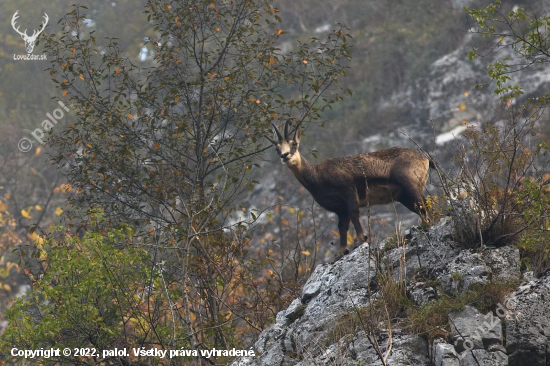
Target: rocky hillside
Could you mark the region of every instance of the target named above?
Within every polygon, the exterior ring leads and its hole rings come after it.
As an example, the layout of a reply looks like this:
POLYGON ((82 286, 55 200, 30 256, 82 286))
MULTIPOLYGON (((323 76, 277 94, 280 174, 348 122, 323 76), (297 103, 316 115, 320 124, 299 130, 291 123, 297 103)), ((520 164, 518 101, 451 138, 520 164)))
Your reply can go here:
POLYGON ((257 357, 241 358, 232 366, 319 365, 383 365, 376 350, 377 344, 382 355, 387 355, 386 365, 485 366, 492 365, 545 366, 550 363, 548 348, 550 341, 550 304, 547 300, 550 295, 550 274, 535 280, 530 272, 520 273, 518 250, 512 246, 498 248, 462 249, 452 239, 453 223, 447 216, 426 232, 414 226, 407 235, 408 243, 401 247, 387 250, 377 258, 366 242, 336 263, 318 266, 303 288, 301 298, 295 299, 287 309, 278 313, 274 325, 262 332, 254 347, 257 357), (391 273, 396 281, 405 280, 407 296, 415 301, 409 306, 427 310, 436 298, 440 301, 447 294, 454 294, 456 299, 474 289, 488 289, 490 285, 508 283, 520 284, 516 290, 508 293, 489 310, 468 305, 457 305, 439 329, 434 329, 432 316, 424 318, 425 325, 414 330, 404 322, 389 326, 385 320, 376 325, 376 331, 368 324, 369 320, 364 310, 383 299, 383 294, 381 273, 391 273))

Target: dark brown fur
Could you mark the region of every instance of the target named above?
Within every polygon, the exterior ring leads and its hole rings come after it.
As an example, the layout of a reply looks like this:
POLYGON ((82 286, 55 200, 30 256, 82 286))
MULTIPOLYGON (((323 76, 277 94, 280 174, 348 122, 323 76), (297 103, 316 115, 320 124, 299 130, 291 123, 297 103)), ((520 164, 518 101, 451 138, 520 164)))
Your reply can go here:
POLYGON ((278 153, 300 182, 312 195, 318 204, 329 211, 336 213, 339 220, 338 224, 340 237, 340 255, 347 253, 347 236, 350 220, 354 224, 358 240, 362 241, 367 240, 359 220, 359 208, 374 205, 390 203, 394 201, 400 202, 410 210, 425 218, 425 200, 422 192, 426 183, 429 164, 429 160, 419 152, 413 149, 395 147, 376 152, 328 159, 316 164, 310 163, 300 155, 298 150, 300 130, 298 126, 293 140, 288 138, 288 120, 285 126, 285 134, 284 139, 274 125, 278 137, 278 141, 266 136, 276 147, 278 153))

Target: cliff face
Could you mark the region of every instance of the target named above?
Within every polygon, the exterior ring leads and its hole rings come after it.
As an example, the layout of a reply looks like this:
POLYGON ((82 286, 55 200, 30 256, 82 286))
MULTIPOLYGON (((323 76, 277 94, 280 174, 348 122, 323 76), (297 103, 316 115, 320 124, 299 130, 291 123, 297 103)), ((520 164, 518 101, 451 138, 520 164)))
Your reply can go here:
MULTIPOLYGON (((461 249, 452 239, 453 221, 447 217, 426 231, 413 227, 407 235, 409 240, 407 245, 386 251, 377 261, 366 243, 335 263, 318 266, 304 287, 300 298, 296 299, 287 309, 278 313, 275 324, 262 332, 254 347, 257 357, 241 358, 232 366, 257 365, 383 365, 374 347, 377 342, 383 356, 390 349, 386 365, 446 366, 503 365, 547 366, 550 362, 550 356, 547 349, 550 342, 550 274, 536 280, 528 273, 521 274, 519 267, 519 252, 514 246, 507 246, 496 249, 461 249), (395 280, 406 278, 407 293, 419 307, 445 294, 460 295, 476 284, 483 285, 490 283, 520 283, 519 287, 504 298, 493 311, 481 311, 468 305, 450 313, 448 327, 442 333, 446 336, 429 339, 427 335, 430 322, 428 318, 425 331, 415 332, 395 326, 390 332, 387 324, 381 323, 377 332, 370 332, 367 324, 360 324, 347 328, 343 327, 343 320, 369 306, 369 298, 375 303, 381 296, 379 273, 392 273, 395 280)), ((360 323, 368 321, 358 316, 354 321, 360 323)))

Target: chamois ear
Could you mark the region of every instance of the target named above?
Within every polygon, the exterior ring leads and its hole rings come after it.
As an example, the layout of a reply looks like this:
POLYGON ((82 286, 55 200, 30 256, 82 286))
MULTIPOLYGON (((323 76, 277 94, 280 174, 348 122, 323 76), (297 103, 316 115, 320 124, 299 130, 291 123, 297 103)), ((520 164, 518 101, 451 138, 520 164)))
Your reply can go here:
POLYGON ((299 123, 298 125, 295 132, 293 140, 297 143, 299 143, 301 134, 301 130, 300 125, 299 123))

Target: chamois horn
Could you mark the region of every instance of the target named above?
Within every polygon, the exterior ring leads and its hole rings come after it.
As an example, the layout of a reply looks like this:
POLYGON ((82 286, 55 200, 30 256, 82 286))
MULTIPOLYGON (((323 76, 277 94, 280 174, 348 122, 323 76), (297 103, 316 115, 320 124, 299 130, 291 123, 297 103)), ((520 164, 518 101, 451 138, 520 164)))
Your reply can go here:
POLYGON ((283 141, 283 137, 274 123, 272 121, 272 126, 274 129, 277 135, 279 142, 283 141))
POLYGON ((289 118, 285 123, 284 130, 284 138, 287 139, 288 139, 288 128, 289 124, 292 119, 293 118, 289 118))

